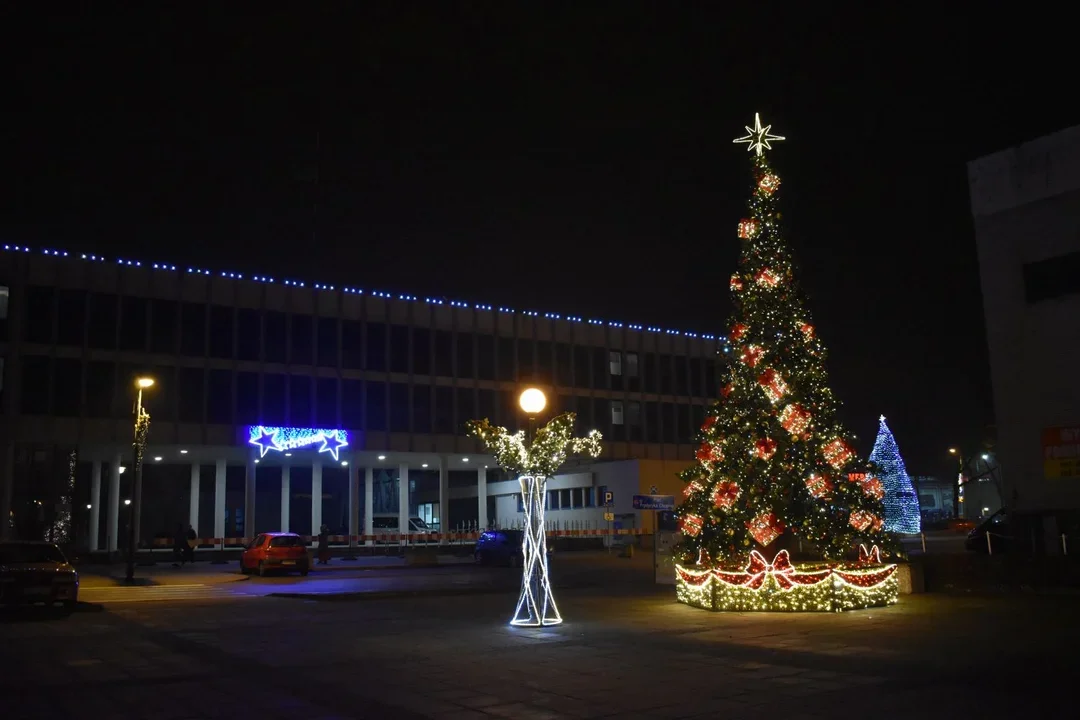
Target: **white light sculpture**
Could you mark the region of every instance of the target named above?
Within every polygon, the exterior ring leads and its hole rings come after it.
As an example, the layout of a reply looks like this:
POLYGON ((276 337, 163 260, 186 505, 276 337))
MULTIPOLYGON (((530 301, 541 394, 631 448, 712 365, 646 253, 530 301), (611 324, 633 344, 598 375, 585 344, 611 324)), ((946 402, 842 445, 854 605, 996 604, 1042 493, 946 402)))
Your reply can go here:
MULTIPOLYGON (((560 624, 562 620, 553 597, 548 573, 544 502, 547 481, 565 461, 570 452, 596 457, 601 453, 601 434, 594 429, 583 438, 571 438, 575 413, 565 413, 554 418, 529 439, 523 430, 512 434, 504 427, 493 426, 487 419, 467 422, 469 434, 479 438, 494 455, 502 468, 517 475, 520 483, 524 510, 523 565, 522 588, 511 624, 519 626, 546 626, 560 624)), ((532 388, 522 394, 520 404, 530 415, 541 411, 546 404, 542 391, 532 388)))

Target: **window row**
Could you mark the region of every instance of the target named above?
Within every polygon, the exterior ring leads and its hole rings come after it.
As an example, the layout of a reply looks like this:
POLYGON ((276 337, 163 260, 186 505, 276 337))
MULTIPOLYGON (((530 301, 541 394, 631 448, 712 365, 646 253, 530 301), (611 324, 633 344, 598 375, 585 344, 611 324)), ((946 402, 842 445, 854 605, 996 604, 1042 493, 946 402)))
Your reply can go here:
MULTIPOLYGON (((29 356, 23 359, 21 386, 21 413, 65 417, 120 418, 129 416, 134 398, 133 377, 148 372, 158 381, 144 396, 144 404, 154 420, 237 425, 254 424, 351 428, 355 430, 450 434, 463 434, 467 420, 486 417, 515 431, 523 426, 516 392, 422 384, 410 384, 225 370, 169 367, 146 368, 97 361, 29 356)), ((660 442, 691 442, 704 419, 704 405, 613 400, 562 394, 553 399, 554 411, 576 413, 580 429, 597 428, 613 441, 660 442)))
POLYGON ((30 285, 26 290, 24 339, 32 343, 135 352, 226 359, 433 376, 550 383, 570 387, 639 391, 697 397, 716 397, 716 363, 711 359, 666 354, 626 352, 601 348, 389 324, 212 305, 139 298, 30 285))
MULTIPOLYGON (((549 511, 556 510, 562 510, 579 509, 596 507, 597 488, 589 487, 578 487, 558 490, 549 490, 545 497, 545 510, 549 511)), ((517 493, 517 513, 524 513, 524 505, 522 496, 517 493)))

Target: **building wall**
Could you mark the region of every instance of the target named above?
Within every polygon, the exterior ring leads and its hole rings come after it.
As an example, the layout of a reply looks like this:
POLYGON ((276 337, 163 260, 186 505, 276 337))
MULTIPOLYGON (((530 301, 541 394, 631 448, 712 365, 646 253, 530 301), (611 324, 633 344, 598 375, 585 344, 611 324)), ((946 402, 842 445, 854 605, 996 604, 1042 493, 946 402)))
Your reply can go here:
POLYGON ((972 162, 969 166, 972 211, 974 215, 999 442, 997 449, 1002 469, 1006 505, 1022 513, 1080 508, 1080 478, 1050 480, 1044 477, 1042 435, 1045 428, 1080 424, 1080 273, 1080 126, 972 162), (1069 266, 1077 269, 1075 273, 1061 272, 1069 266))
POLYGON ((485 416, 515 429, 520 423, 515 401, 522 382, 544 387, 555 410, 577 412, 581 428, 599 428, 605 435, 605 457, 688 457, 708 399, 715 397, 721 337, 410 296, 260 280, 251 276, 112 260, 106 261, 19 251, 10 247, 0 255, 0 287, 9 291, 0 319, 0 357, 4 362, 4 416, 9 436, 16 442, 71 444, 125 442, 129 432, 132 376, 151 372, 159 381, 146 400, 154 419, 152 443, 234 444, 239 426, 254 423, 347 428, 358 432, 360 448, 431 452, 476 452, 476 443, 463 436, 465 420, 485 416))

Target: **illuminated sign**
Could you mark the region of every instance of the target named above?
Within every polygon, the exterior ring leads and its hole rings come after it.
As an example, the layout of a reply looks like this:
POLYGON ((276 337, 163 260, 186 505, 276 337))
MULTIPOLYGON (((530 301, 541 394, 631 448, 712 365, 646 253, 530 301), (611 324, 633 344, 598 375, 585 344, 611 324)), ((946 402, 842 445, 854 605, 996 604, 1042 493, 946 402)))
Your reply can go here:
POLYGON ((1079 426, 1044 428, 1042 435, 1042 446, 1044 462, 1044 479, 1080 479, 1080 425, 1079 426))
POLYGON ((258 447, 260 451, 260 457, 264 457, 269 451, 284 452, 318 445, 318 453, 328 452, 335 460, 339 460, 339 450, 349 445, 349 434, 346 430, 288 427, 276 427, 256 425, 248 428, 249 439, 248 444, 258 447))

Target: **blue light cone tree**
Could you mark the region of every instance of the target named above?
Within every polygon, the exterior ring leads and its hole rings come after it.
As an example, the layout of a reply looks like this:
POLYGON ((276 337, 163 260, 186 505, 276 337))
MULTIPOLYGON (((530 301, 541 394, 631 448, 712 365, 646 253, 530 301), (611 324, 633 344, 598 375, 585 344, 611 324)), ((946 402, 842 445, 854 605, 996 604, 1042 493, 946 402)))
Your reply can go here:
POLYGON ((884 527, 887 532, 918 534, 921 529, 921 519, 918 498, 893 435, 886 422, 886 417, 881 415, 878 434, 869 460, 877 466, 879 477, 884 487, 885 493, 883 500, 885 519, 884 527))

